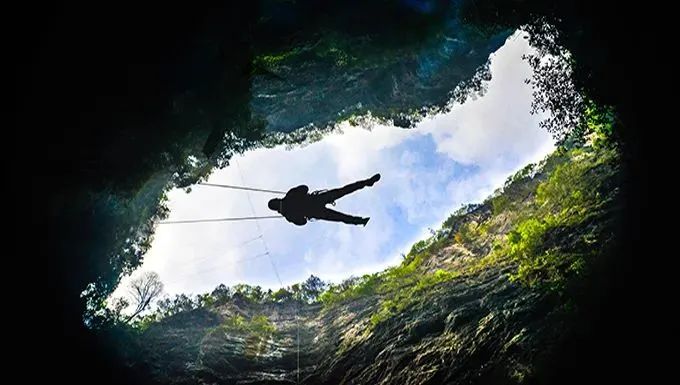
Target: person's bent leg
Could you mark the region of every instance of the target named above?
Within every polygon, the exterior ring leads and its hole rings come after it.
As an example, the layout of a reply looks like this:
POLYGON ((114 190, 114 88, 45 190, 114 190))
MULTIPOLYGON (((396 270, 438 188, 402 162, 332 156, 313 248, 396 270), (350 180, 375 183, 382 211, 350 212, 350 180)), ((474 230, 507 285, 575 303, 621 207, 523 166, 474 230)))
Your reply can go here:
POLYGON ((324 208, 314 213, 313 218, 331 221, 340 222, 357 225, 366 223, 369 218, 363 218, 349 215, 324 207, 324 208))

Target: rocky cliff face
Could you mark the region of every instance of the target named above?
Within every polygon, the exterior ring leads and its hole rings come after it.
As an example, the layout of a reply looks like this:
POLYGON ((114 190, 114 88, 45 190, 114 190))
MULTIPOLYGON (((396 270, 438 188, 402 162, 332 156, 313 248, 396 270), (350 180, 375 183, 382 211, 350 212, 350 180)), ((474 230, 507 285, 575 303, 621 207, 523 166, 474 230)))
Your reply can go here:
POLYGON ((405 384, 534 383, 554 380, 556 362, 562 362, 563 347, 591 316, 580 298, 589 297, 590 283, 613 263, 607 256, 615 241, 619 174, 614 150, 589 149, 557 152, 538 166, 526 168, 508 180, 504 189, 480 205, 471 206, 451 216, 434 237, 415 245, 400 267, 364 277, 350 285, 332 287, 314 303, 257 303, 239 297, 218 305, 212 305, 168 317, 150 325, 136 340, 135 366, 159 383, 186 384, 202 383, 211 384, 294 383, 315 384, 405 384), (546 224, 538 230, 528 225, 536 221, 546 224))
POLYGON ((488 71, 478 71, 518 23, 502 23, 501 27, 487 28, 464 14, 463 2, 434 0, 416 1, 269 1, 225 2, 215 5, 136 7, 132 14, 124 7, 101 14, 87 7, 66 6, 60 10, 60 22, 37 57, 35 88, 27 93, 51 101, 44 113, 43 127, 54 125, 55 115, 63 119, 63 130, 46 130, 50 137, 34 136, 26 139, 26 144, 39 138, 42 146, 36 153, 47 154, 50 160, 37 167, 54 192, 45 210, 52 236, 46 254, 57 252, 62 258, 49 267, 68 302, 55 304, 57 310, 66 308, 75 328, 81 328, 83 311, 89 324, 99 322, 92 313, 115 288, 121 277, 139 266, 157 221, 165 215, 164 193, 173 187, 188 187, 228 163, 232 155, 259 146, 315 140, 341 120, 369 113, 407 127, 423 112, 443 108, 459 84, 465 90, 479 88, 488 71))
POLYGON ((472 279, 446 283, 428 293, 428 298, 366 335, 370 317, 378 308, 378 298, 363 298, 324 312, 318 306, 303 306, 297 318, 294 305, 260 308, 231 306, 195 311, 191 314, 151 328, 144 336, 142 354, 150 361, 158 380, 164 383, 295 383, 297 378, 297 322, 300 327, 300 383, 322 383, 375 384, 468 383, 473 380, 521 379, 531 373, 532 361, 555 335, 548 327, 557 316, 545 297, 508 282, 507 275, 510 268, 489 270, 472 279), (235 314, 265 314, 277 331, 267 336, 236 332, 219 326, 235 314))
MULTIPOLYGON (((460 85, 468 83, 475 75, 491 77, 487 70, 482 71, 490 54, 499 48, 512 31, 509 27, 492 30, 483 30, 465 20, 461 13, 461 1, 454 1, 430 15, 432 27, 424 28, 418 38, 407 38, 398 35, 380 36, 376 31, 357 37, 357 31, 345 31, 319 36, 310 36, 309 42, 275 52, 256 56, 254 63, 261 73, 253 77, 251 106, 253 113, 266 121, 268 130, 288 132, 307 126, 323 127, 355 115, 363 115, 369 112, 375 116, 391 120, 398 126, 411 126, 414 119, 430 110, 442 110, 450 101, 453 91, 460 85)), ((381 19, 379 14, 373 18, 381 19)))

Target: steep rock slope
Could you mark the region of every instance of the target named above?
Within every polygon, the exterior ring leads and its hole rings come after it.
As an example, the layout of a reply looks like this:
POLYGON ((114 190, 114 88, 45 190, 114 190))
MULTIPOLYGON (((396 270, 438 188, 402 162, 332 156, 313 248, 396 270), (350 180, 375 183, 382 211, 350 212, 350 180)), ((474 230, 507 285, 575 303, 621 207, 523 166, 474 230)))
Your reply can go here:
POLYGON ((237 294, 227 301, 207 305, 153 322, 135 340, 134 356, 128 352, 129 362, 160 383, 248 384, 253 383, 434 384, 551 382, 560 371, 554 370, 569 339, 590 321, 583 298, 589 298, 593 283, 616 262, 611 253, 617 231, 620 173, 617 166, 618 156, 614 149, 587 147, 583 149, 557 151, 540 164, 528 166, 509 179, 505 186, 482 204, 467 206, 451 216, 433 236, 416 244, 399 266, 330 286, 316 301, 254 301, 237 294))

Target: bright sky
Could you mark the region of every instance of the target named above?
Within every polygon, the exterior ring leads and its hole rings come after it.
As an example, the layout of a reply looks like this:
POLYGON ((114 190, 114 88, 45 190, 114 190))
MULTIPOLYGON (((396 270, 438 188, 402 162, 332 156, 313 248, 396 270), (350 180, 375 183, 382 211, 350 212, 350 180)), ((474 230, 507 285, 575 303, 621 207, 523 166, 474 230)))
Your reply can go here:
MULTIPOLYGON (((529 66, 520 57, 531 50, 521 35, 515 34, 491 58, 492 79, 484 97, 454 107, 450 113, 436 116, 409 130, 378 125, 371 130, 343 125, 342 130, 308 146, 287 151, 282 147, 255 150, 233 159, 230 166, 214 172, 207 182, 240 185, 284 191, 304 183, 312 190, 338 187, 380 172, 383 178, 373 187, 360 190, 337 201, 336 210, 372 218, 366 227, 319 221, 298 227, 282 219, 158 226, 152 245, 141 268, 133 275, 149 270, 159 273, 167 294, 197 294, 210 291, 221 283, 230 286, 241 282, 275 289, 281 285, 272 267, 274 263, 284 286, 301 281, 313 274, 324 280, 337 282, 350 276, 381 270, 400 261, 400 253, 408 251, 414 242, 427 236, 429 227, 435 228, 462 204, 481 201, 503 183, 508 176, 528 163, 540 160, 554 148, 550 135, 537 126, 542 116, 530 115, 531 88, 523 82, 532 75, 529 66), (271 259, 261 255, 265 252, 264 240, 269 250, 271 259)), ((267 201, 276 195, 196 186, 190 194, 178 189, 169 192, 169 220, 253 216, 249 196, 256 216, 276 214, 267 208, 267 201)), ((127 278, 113 296, 122 295, 127 278)))

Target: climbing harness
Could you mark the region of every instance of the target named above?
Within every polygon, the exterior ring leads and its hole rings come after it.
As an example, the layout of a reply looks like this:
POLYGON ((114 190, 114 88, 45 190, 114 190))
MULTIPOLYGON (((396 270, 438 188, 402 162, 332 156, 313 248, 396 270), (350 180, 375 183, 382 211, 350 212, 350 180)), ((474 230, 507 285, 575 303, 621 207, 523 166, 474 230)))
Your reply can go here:
MULTIPOLYGON (((316 190, 311 192, 310 195, 319 195, 328 191, 327 189, 323 189, 321 190, 316 190)), ((327 203, 330 204, 333 206, 337 205, 336 204, 336 202, 334 201, 327 203)))

